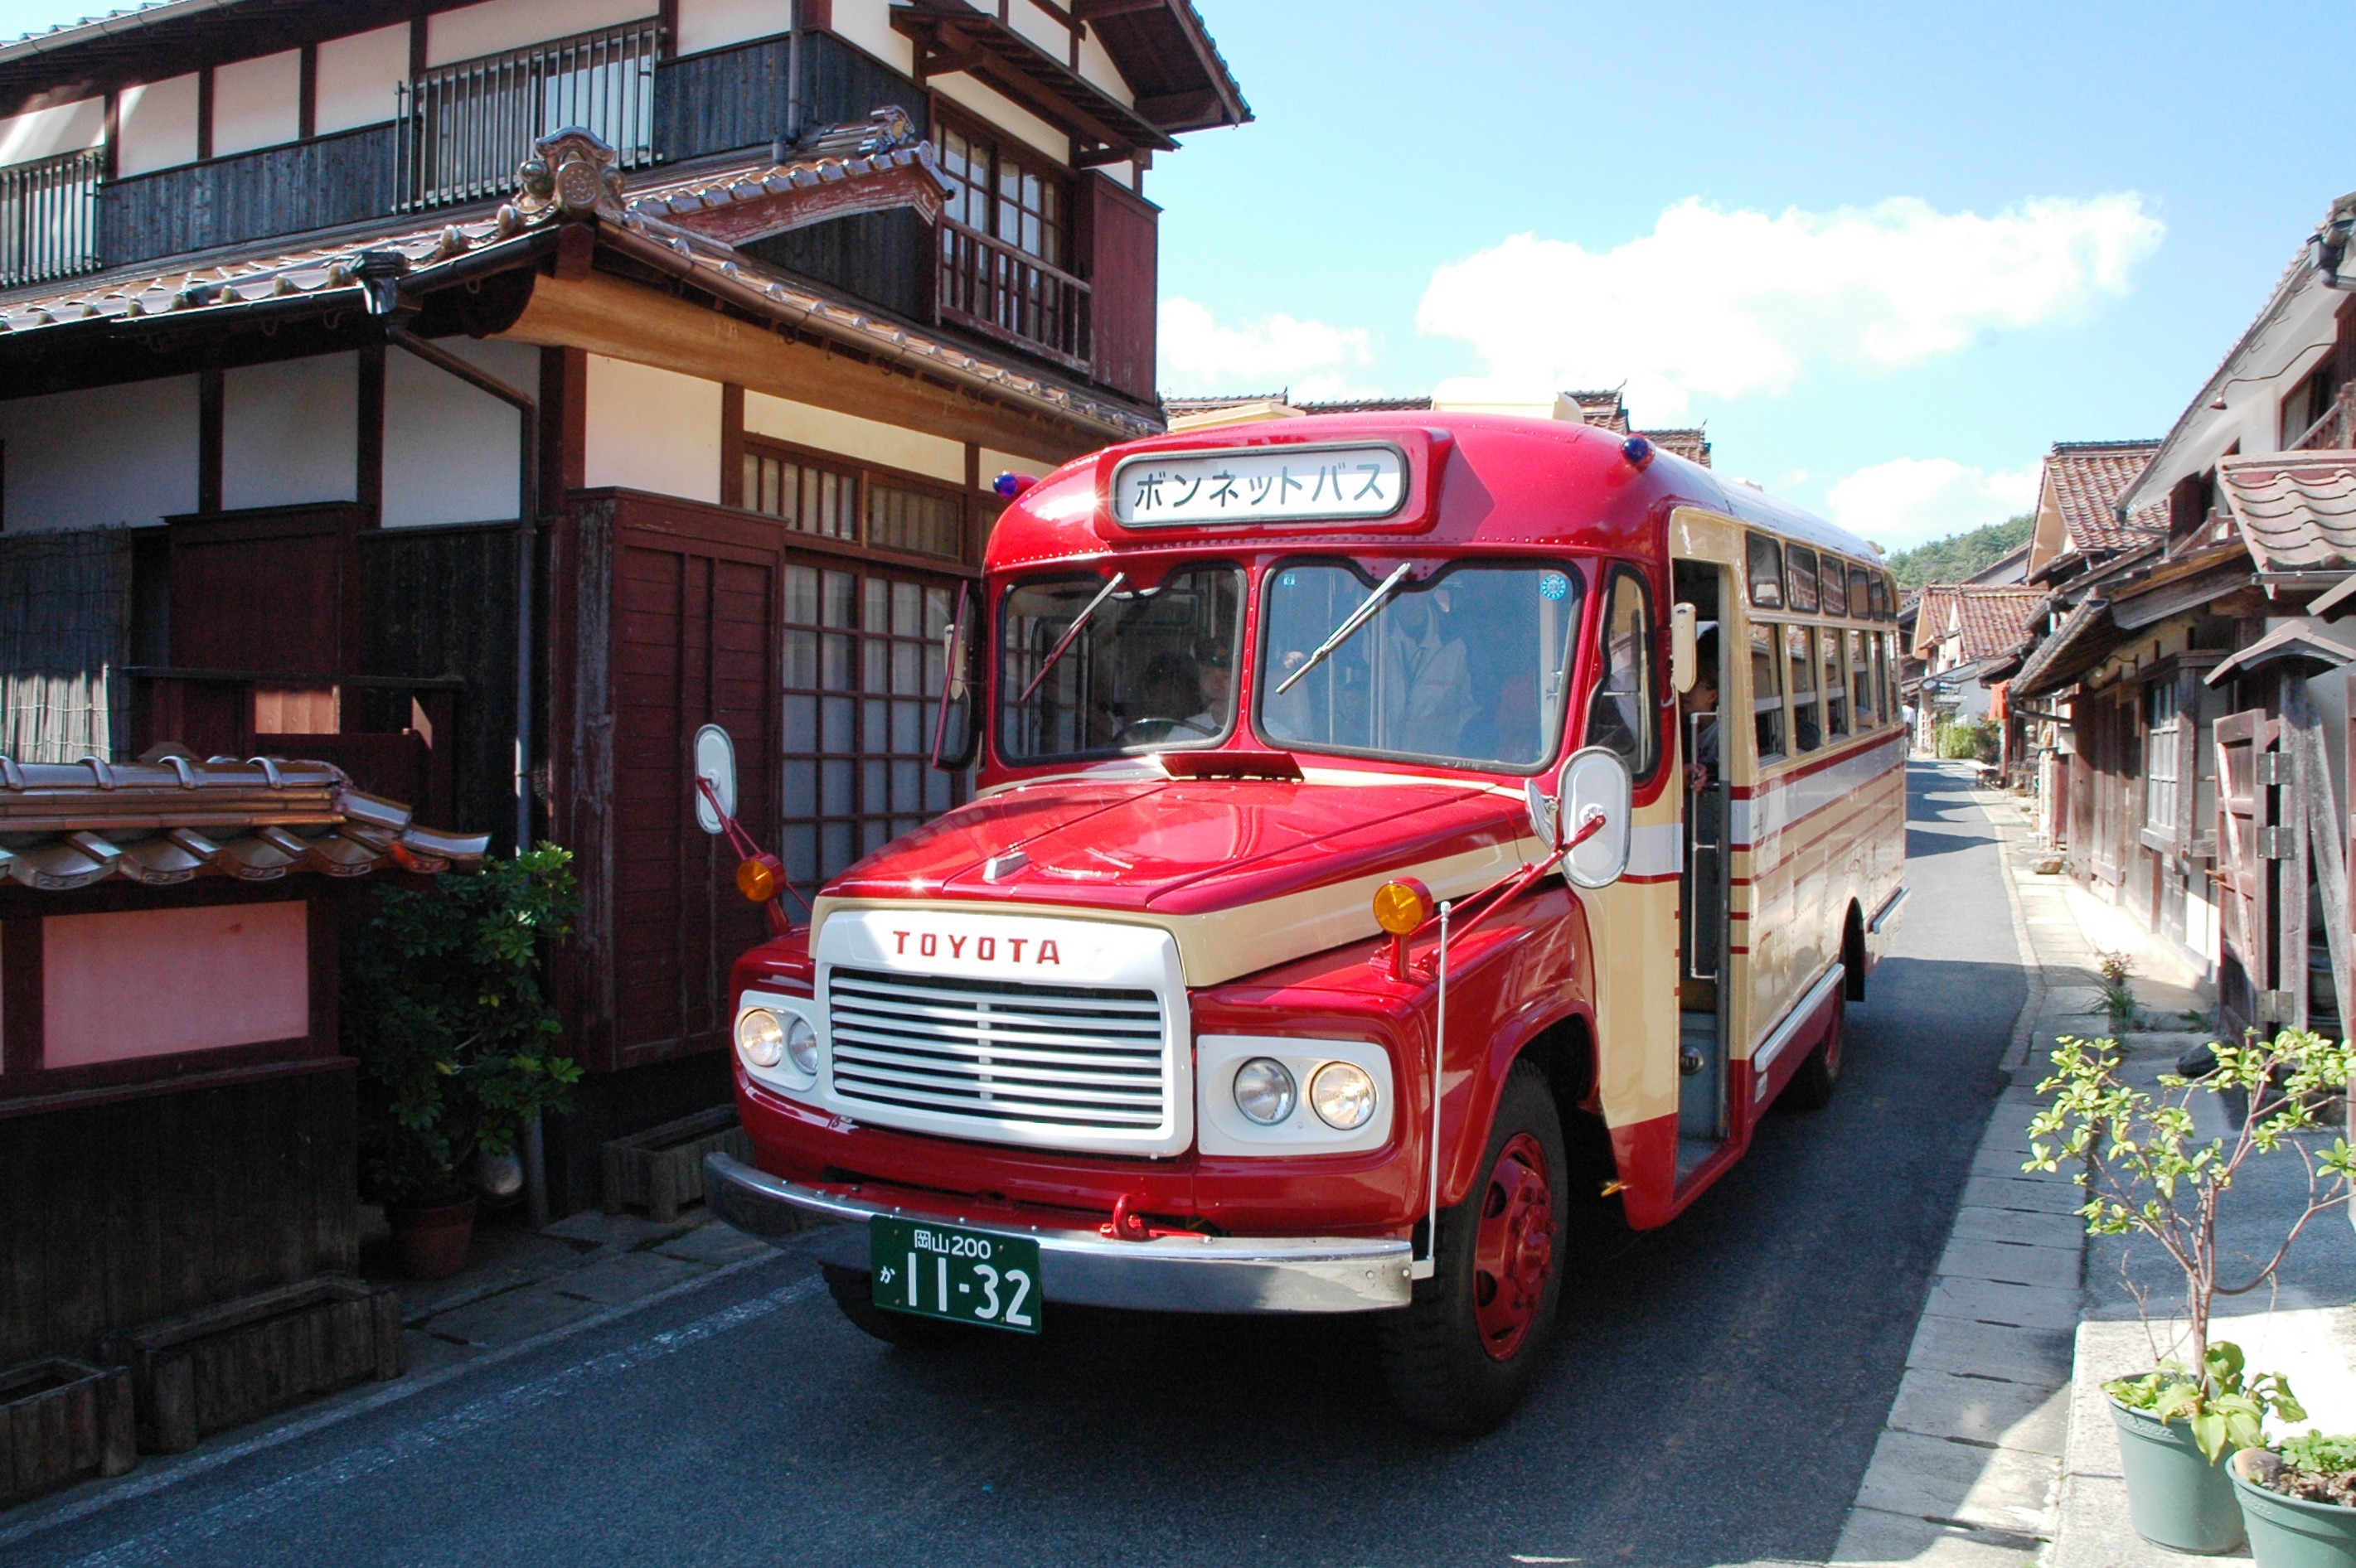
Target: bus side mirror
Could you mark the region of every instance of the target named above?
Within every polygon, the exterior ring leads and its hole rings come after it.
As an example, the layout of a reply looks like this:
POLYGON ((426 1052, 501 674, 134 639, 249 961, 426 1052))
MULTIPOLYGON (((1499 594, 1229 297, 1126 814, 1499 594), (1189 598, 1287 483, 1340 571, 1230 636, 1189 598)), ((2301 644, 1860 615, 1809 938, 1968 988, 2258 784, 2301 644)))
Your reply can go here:
POLYGON ((737 774, 732 738, 724 729, 712 723, 701 726, 693 740, 692 758, 696 784, 691 787, 697 825, 706 835, 718 837, 725 831, 725 820, 734 816, 737 799, 737 774))
POLYGON ((943 673, 930 761, 933 767, 945 772, 958 772, 971 764, 978 748, 979 730, 976 712, 980 687, 976 666, 979 645, 976 624, 980 613, 969 584, 961 584, 954 611, 943 635, 943 673))
POLYGON ((1697 677, 1697 609, 1693 603, 1679 602, 1672 609, 1670 677, 1673 690, 1680 695, 1691 691, 1697 677))
POLYGON ((1617 752, 1602 747, 1588 747, 1573 754, 1564 766, 1558 788, 1557 819, 1570 846, 1562 861, 1567 877, 1578 887, 1592 890, 1610 886, 1624 873, 1632 844, 1632 779, 1625 761, 1617 752))

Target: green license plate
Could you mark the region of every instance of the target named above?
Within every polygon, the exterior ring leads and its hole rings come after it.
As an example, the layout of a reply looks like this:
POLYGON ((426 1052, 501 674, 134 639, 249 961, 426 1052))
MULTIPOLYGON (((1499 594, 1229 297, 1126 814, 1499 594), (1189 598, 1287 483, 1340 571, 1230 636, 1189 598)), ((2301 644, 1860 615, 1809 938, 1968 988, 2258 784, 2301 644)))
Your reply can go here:
POLYGON ((925 1221, 877 1216, 869 1222, 873 1302, 879 1307, 920 1316, 1038 1334, 1042 1314, 1040 1249, 1036 1241, 925 1221))

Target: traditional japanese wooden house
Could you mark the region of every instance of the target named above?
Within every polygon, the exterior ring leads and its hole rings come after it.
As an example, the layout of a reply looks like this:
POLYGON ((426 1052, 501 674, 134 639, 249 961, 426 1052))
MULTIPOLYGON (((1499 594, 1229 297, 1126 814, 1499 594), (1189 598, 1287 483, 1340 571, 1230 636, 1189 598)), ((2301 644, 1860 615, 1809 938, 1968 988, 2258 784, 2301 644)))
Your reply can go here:
POLYGON ((2356 628, 2344 618, 2356 595, 2356 197, 2339 201, 2283 275, 2261 312, 2161 441, 2116 485, 2104 550, 2058 554, 2047 571, 2065 608, 2012 681, 2014 694, 2049 705, 2059 716, 2053 825, 2073 871, 2214 976, 2226 1027, 2348 1029, 2351 1018, 2350 862, 2351 682, 2356 678, 2356 628))
POLYGON ((438 873, 478 861, 487 839, 420 828, 408 807, 357 792, 337 770, 317 763, 173 760, 117 765, 95 755, 77 764, 0 763, 0 1368, 33 1357, 83 1353, 102 1336, 358 1263, 353 1062, 337 1052, 337 937, 346 901, 375 872, 438 873))
POLYGON ((941 630, 995 514, 994 482, 1162 425, 1154 393, 1156 219, 1146 173, 1184 133, 1249 118, 1237 85, 1187 0, 172 0, 0 48, 0 649, 12 652, 0 747, 18 758, 126 757, 162 739, 209 754, 317 756, 439 821, 575 848, 587 907, 561 978, 571 1050, 593 1071, 577 1115, 550 1138, 549 1194, 559 1211, 594 1201, 601 1143, 724 1098, 724 966, 755 927, 685 816, 688 737, 705 720, 730 726, 744 760, 744 812, 805 889, 957 796, 922 761, 941 630))

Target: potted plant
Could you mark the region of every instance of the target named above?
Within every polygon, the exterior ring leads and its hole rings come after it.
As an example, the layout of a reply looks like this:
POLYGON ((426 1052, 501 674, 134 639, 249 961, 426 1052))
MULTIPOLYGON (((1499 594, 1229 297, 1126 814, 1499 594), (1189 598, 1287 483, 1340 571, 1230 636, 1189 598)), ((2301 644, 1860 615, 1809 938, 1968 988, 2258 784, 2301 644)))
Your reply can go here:
POLYGON ((562 1026, 541 985, 541 944, 567 934, 574 899, 569 850, 545 844, 512 859, 486 861, 477 875, 441 875, 424 888, 386 888, 347 965, 342 993, 342 1040, 360 1065, 359 1107, 363 1189, 384 1206, 406 1274, 418 1278, 447 1278, 465 1268, 477 1200, 463 1177, 480 1154, 509 1154, 526 1124, 544 1112, 564 1110, 581 1069, 555 1049, 562 1026))
POLYGON ((2246 1447, 2234 1456, 2230 1467, 2257 1568, 2356 1568, 2356 1436, 2309 1435, 2286 1440, 2270 1448, 2246 1447))
POLYGON ((2247 1372, 2239 1349, 2210 1339, 2214 1297, 2246 1293, 2272 1278, 2308 1220, 2346 1202, 2356 1161, 2345 1138, 2312 1149, 2294 1136, 2319 1128, 2318 1105, 2349 1081, 2351 1046, 2287 1029, 2271 1041, 2211 1047, 2214 1067, 2197 1079, 2163 1072, 2156 1095, 2124 1083, 2116 1041, 2062 1037, 2052 1054, 2053 1072, 2038 1086, 2049 1102, 2030 1123, 2030 1170, 2053 1171, 2067 1157, 2089 1200, 2079 1211, 2092 1235, 2140 1234, 2155 1242, 2181 1273, 2184 1355, 2140 1376, 2104 1384, 2119 1435, 2132 1519, 2138 1532, 2158 1544, 2194 1552, 2224 1552, 2243 1538, 2242 1520, 2222 1459, 2235 1450, 2258 1445, 2266 1415, 2305 1419, 2288 1384, 2277 1375, 2247 1372), (2308 1199, 2269 1260, 2235 1284, 2221 1278, 2219 1202, 2252 1158, 2282 1151, 2295 1155, 2306 1171, 2308 1199), (2230 1108, 2230 1136, 2201 1139, 2195 1131, 2194 1097, 2201 1093, 2230 1108))

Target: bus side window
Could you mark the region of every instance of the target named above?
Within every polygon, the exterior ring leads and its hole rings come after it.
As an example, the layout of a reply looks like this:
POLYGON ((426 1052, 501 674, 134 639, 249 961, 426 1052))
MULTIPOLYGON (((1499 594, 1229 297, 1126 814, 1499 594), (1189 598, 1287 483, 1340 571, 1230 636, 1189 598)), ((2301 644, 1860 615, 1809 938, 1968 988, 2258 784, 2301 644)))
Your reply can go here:
POLYGON ((1901 717, 1892 688, 1892 667, 1894 661, 1890 655, 1894 643, 1894 634, 1878 634, 1873 636, 1874 674, 1883 712, 1893 720, 1901 717))
POLYGON ((1754 608, 1774 610, 1784 606, 1783 555, 1779 541, 1769 536, 1752 533, 1746 536, 1747 571, 1750 603, 1754 608))
POLYGON ((1603 746, 1627 758, 1633 776, 1641 782, 1652 774, 1656 755, 1652 624, 1648 592, 1640 575, 1624 567, 1613 571, 1603 616, 1601 673, 1590 701, 1585 744, 1603 746))
POLYGON ((1751 627, 1750 687, 1754 716, 1756 755, 1762 763, 1779 759, 1784 754, 1784 708, 1780 664, 1776 645, 1778 628, 1771 624, 1755 624, 1751 627))
POLYGON ((1818 630, 1819 657, 1823 676, 1822 693, 1826 739, 1845 738, 1849 734, 1848 684, 1843 656, 1844 633, 1835 628, 1822 628, 1818 630))
POLYGON ((1874 729, 1881 722, 1882 711, 1874 678, 1868 645, 1870 640, 1878 648, 1878 635, 1851 630, 1846 633, 1851 679, 1855 694, 1856 727, 1859 733, 1874 729))
POLYGON ((1811 628, 1794 625, 1784 627, 1786 657, 1792 702, 1794 745, 1797 752, 1808 752, 1817 749, 1824 739, 1818 710, 1811 628))

